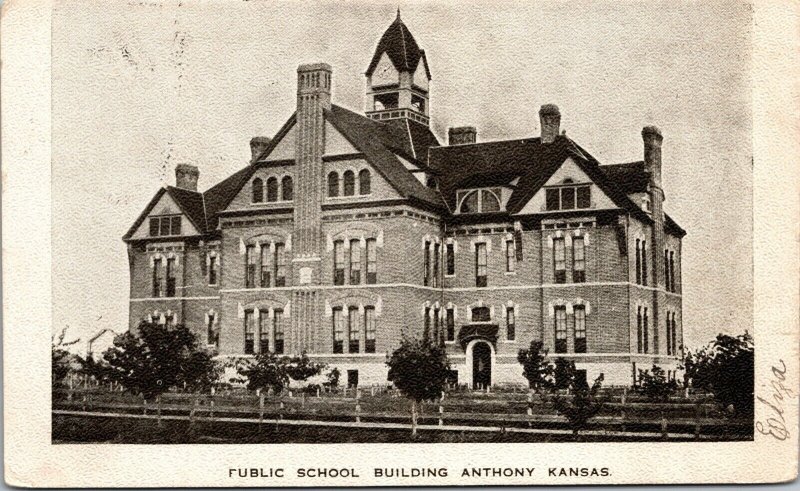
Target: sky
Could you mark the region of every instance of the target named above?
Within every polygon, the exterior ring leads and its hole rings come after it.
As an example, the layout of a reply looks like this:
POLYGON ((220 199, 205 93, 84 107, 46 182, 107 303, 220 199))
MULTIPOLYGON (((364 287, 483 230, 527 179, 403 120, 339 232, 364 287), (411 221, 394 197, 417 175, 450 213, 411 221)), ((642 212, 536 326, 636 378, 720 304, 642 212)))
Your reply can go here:
POLYGON ((665 209, 688 233, 683 242, 683 324, 687 348, 708 343, 718 332, 752 332, 752 170, 750 80, 751 6, 734 2, 434 2, 377 2, 155 1, 101 2, 78 0, 57 4, 52 17, 52 88, 53 333, 69 325, 68 338, 87 339, 102 328, 124 331, 128 323, 129 274, 126 247, 121 238, 161 185, 174 184, 174 165, 188 163, 199 166, 201 191, 248 164, 250 137, 273 136, 294 110, 297 65, 321 61, 333 66, 333 102, 363 112, 366 70, 378 40, 400 9, 402 18, 427 56, 432 74, 430 109, 433 129, 443 143, 448 126, 476 125, 479 141, 539 136, 538 107, 549 102, 560 106, 564 131, 605 165, 642 159, 641 127, 655 123, 662 129, 665 209))

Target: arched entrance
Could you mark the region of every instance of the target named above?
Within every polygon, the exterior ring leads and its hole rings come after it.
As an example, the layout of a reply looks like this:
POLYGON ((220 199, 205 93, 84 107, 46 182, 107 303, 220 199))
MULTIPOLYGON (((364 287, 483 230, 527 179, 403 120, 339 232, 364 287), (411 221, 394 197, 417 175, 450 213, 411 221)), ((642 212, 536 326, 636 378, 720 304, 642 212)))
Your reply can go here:
POLYGON ((492 357, 492 353, 490 345, 485 342, 478 342, 474 344, 472 351, 472 374, 473 388, 483 388, 491 385, 492 357))

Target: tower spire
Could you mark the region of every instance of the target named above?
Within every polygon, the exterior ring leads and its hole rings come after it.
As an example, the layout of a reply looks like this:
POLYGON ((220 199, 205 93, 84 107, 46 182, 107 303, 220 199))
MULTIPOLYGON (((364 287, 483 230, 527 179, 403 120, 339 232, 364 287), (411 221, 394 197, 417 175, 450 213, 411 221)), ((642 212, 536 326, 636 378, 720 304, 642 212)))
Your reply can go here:
POLYGON ((397 13, 396 20, 401 20, 400 9, 398 5, 397 9, 397 13))

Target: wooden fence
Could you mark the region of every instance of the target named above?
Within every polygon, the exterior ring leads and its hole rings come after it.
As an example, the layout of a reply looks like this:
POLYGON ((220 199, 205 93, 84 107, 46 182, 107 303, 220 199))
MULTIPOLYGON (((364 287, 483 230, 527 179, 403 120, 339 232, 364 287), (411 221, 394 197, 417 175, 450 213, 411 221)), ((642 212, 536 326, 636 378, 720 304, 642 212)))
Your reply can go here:
MULTIPOLYGON (((97 390, 76 390, 56 391, 53 406, 53 414, 92 417, 122 417, 179 420, 194 422, 266 423, 279 424, 379 428, 410 428, 410 413, 407 400, 391 390, 373 390, 369 391, 352 390, 351 395, 318 393, 314 395, 289 392, 279 396, 241 392, 200 394, 168 392, 152 401, 134 400, 126 394, 97 390)), ((752 438, 752 422, 720 417, 714 404, 701 397, 679 398, 662 403, 641 402, 624 394, 606 404, 603 412, 589 421, 588 428, 582 434, 655 439, 685 439, 744 440, 752 438)), ((467 392, 444 394, 439 401, 421 404, 418 428, 446 431, 484 431, 571 434, 566 418, 556 413, 551 403, 533 394, 486 394, 467 392)))

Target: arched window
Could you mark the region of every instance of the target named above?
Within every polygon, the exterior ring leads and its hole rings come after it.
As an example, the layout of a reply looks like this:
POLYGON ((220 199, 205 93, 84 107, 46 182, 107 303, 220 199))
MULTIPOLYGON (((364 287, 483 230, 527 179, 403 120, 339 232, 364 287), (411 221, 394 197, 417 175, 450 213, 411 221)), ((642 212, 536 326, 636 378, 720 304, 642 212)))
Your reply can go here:
POLYGON ((371 193, 371 176, 369 170, 364 169, 359 172, 359 195, 367 195, 371 193))
POLYGON ((460 213, 473 213, 478 212, 478 191, 473 191, 463 198, 460 207, 460 213))
POLYGON ((267 202, 274 202, 278 200, 278 182, 276 177, 270 177, 267 181, 267 202))
POLYGON ((263 181, 259 178, 255 178, 252 183, 252 203, 259 203, 263 202, 263 181))
POLYGON ((493 192, 486 190, 482 191, 482 197, 481 212, 493 212, 500 211, 500 203, 498 198, 493 192))
POLYGON ((285 176, 282 180, 281 186, 282 200, 285 201, 293 201, 293 182, 291 176, 285 176))
POLYGON ((328 197, 339 197, 339 178, 337 172, 331 172, 328 176, 328 197))
POLYGON ((344 173, 343 177, 344 185, 344 189, 343 196, 353 196, 355 193, 355 175, 353 171, 348 170, 344 173))

